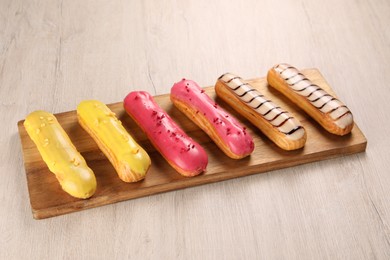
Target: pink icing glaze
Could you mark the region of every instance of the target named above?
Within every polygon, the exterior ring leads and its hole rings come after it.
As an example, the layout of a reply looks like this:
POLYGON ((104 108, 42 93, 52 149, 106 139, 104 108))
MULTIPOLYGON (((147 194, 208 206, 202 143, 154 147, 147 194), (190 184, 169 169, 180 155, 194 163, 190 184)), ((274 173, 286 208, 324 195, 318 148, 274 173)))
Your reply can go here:
POLYGON ((249 155, 254 149, 254 145, 252 137, 246 132, 246 128, 241 126, 241 124, 236 119, 223 109, 216 104, 205 92, 202 88, 199 87, 197 83, 191 80, 182 79, 180 82, 174 84, 171 90, 171 94, 177 99, 188 104, 198 111, 197 113, 202 113, 213 125, 217 133, 221 138, 230 148, 232 152, 238 155, 249 155))
POLYGON ((156 148, 170 164, 172 164, 186 172, 186 175, 191 176, 199 174, 206 169, 208 162, 208 158, 206 153, 202 147, 188 136, 154 100, 152 96, 148 92, 140 91, 135 91, 128 94, 124 100, 124 107, 127 112, 139 125, 156 148))

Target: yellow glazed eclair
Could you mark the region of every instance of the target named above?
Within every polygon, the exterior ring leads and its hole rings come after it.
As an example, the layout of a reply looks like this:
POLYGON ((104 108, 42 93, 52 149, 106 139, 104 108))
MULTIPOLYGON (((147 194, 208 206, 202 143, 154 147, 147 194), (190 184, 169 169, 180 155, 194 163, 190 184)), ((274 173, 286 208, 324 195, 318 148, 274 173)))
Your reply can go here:
POLYGON ((114 167, 120 179, 126 182, 136 182, 144 179, 147 172, 151 164, 150 158, 146 152, 133 138, 125 129, 112 111, 102 102, 94 100, 88 100, 80 103, 77 108, 77 114, 79 123, 90 135, 98 145, 100 149, 106 156, 114 167))
POLYGON ((293 102, 321 125, 324 129, 333 134, 342 136, 350 133, 354 125, 353 117, 351 112, 346 105, 319 86, 315 84, 297 69, 289 64, 282 63, 275 66, 268 71, 267 78, 269 85, 280 92, 293 102))
POLYGON ((85 199, 91 197, 95 192, 97 184, 95 176, 92 170, 87 165, 85 160, 75 147, 64 130, 59 123, 53 114, 43 111, 36 111, 29 114, 24 121, 24 126, 28 134, 37 147, 44 161, 47 165, 50 171, 54 173, 62 188, 62 189, 73 197, 85 199))

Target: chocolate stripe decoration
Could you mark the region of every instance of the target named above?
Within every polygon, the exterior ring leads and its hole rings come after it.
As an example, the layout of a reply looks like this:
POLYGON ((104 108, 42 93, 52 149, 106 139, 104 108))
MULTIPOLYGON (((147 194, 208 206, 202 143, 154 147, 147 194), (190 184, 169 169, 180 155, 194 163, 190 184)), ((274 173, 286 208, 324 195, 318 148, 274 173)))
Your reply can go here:
MULTIPOLYGON (((308 79, 304 77, 304 78, 301 79, 292 84, 293 85, 295 85, 303 81, 308 80, 308 79)), ((301 73, 300 75, 302 75, 301 73)))
POLYGON ((222 75, 219 79, 229 87, 235 95, 239 99, 250 107, 259 114, 273 126, 278 129, 281 133, 285 134, 291 139, 296 140, 300 138, 304 135, 305 131, 298 121, 291 116, 288 112, 275 105, 272 101, 265 98, 259 91, 255 89, 248 83, 244 83, 241 78, 231 73, 227 73, 222 75), (298 130, 303 129, 300 131, 298 130))
POLYGON ((285 134, 287 135, 291 135, 297 131, 303 128, 302 126, 298 126, 296 127, 289 132, 285 134))
POLYGON ((331 110, 330 113, 331 113, 341 108, 347 108, 344 104, 343 106, 337 107, 331 110))
POLYGON ((257 91, 254 89, 250 89, 246 91, 242 94, 238 96, 241 97, 245 96, 247 93, 254 91, 257 91))
POLYGON ((312 84, 309 85, 301 89, 295 90, 296 91, 300 92, 305 90, 310 87, 316 87, 318 91, 320 89, 322 89, 316 85, 312 84))
POLYGON ((237 76, 232 78, 229 80, 230 81, 226 83, 229 83, 230 82, 235 79, 239 79, 241 78, 237 76))
MULTIPOLYGON (((317 99, 311 100, 309 101, 314 102, 315 102, 322 98, 327 96, 331 97, 331 95, 329 94, 325 94, 321 96, 316 98, 317 99)), ((310 93, 309 97, 311 95, 310 93)))
MULTIPOLYGON (((265 116, 275 109, 280 109, 280 107, 273 107, 273 108, 266 112, 263 116, 265 116)), ((281 113, 283 113, 282 111, 281 113)), ((278 115, 279 115, 279 114, 278 113, 278 115)))
POLYGON ((240 85, 235 88, 234 90, 238 90, 240 88, 244 85, 248 85, 248 83, 244 83, 240 85))
POLYGON ((254 109, 257 109, 259 108, 264 104, 272 101, 270 100, 266 100, 262 102, 254 109))
POLYGON ((288 64, 279 64, 274 67, 274 69, 285 81, 290 88, 295 92, 301 96, 305 97, 310 103, 324 114, 328 114, 333 120, 337 121, 338 125, 342 127, 348 125, 352 122, 352 115, 349 109, 339 100, 328 93, 320 87, 318 85, 314 84, 307 78, 296 68, 288 64), (309 98, 313 96, 312 100, 309 98), (299 75, 302 77, 297 77, 299 75))
MULTIPOLYGON (((257 96, 253 96, 248 102, 245 103, 249 103, 252 102, 255 98, 260 97, 264 97, 264 95, 255 95, 257 96)), ((268 113, 268 112, 267 111, 267 113, 268 113)))
POLYGON ((276 119, 279 115, 289 113, 287 111, 283 111, 277 114, 271 119, 269 120, 271 121, 276 119))

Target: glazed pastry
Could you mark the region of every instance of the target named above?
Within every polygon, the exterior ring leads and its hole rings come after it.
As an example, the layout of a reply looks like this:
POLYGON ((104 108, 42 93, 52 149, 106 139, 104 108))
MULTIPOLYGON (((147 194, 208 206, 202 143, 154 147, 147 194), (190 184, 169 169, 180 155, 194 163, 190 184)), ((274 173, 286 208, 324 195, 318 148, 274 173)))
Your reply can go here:
POLYGON ((112 111, 102 102, 94 100, 88 100, 80 103, 77 108, 77 114, 79 123, 90 135, 95 141, 100 149, 106 156, 114 167, 120 179, 125 182, 136 182, 144 179, 147 172, 151 164, 150 158, 146 152, 133 138, 125 129, 112 111))
POLYGON ((206 153, 202 147, 188 136, 154 100, 152 96, 148 92, 140 91, 136 91, 128 94, 124 101, 124 107, 127 112, 145 133, 154 146, 174 169, 184 176, 191 177, 199 174, 205 170, 208 162, 208 158, 206 153))
POLYGON ((180 82, 174 84, 171 90, 170 98, 174 105, 204 131, 208 134, 211 139, 216 143, 225 154, 234 159, 239 159, 250 155, 254 149, 254 145, 252 137, 247 133, 245 128, 232 116, 220 107, 206 94, 204 90, 199 87, 195 81, 182 79, 180 82))
POLYGON ((354 124, 352 114, 348 108, 339 100, 317 85, 312 83, 309 79, 293 66, 286 64, 279 64, 270 69, 267 76, 268 83, 274 88, 279 91, 307 113, 325 129, 329 132, 338 135, 345 135, 351 132, 354 124))
POLYGON ((240 77, 230 73, 226 73, 219 77, 216 83, 215 88, 217 95, 235 109, 239 113, 249 120, 253 124, 260 129, 263 133, 279 147, 285 150, 294 150, 303 147, 306 141, 306 131, 298 120, 294 118, 291 114, 275 104, 250 85, 250 84, 243 81, 240 77))
POLYGON ((62 189, 73 197, 85 199, 90 197, 95 193, 97 184, 95 176, 92 170, 88 167, 84 158, 76 149, 70 139, 53 114, 43 111, 36 111, 29 114, 24 121, 24 126, 28 134, 38 149, 44 161, 52 173, 54 173, 62 188, 62 189))

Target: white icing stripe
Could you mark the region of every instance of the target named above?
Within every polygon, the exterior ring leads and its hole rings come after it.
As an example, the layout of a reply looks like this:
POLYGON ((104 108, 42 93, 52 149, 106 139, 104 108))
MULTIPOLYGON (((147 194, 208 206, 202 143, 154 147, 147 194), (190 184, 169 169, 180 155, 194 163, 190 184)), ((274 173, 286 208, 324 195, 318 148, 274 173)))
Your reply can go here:
MULTIPOLYGON (((320 110, 324 112, 325 113, 327 113, 323 111, 325 107, 326 104, 330 104, 328 103, 334 98, 331 96, 325 96, 323 97, 318 100, 314 102, 310 102, 316 107, 321 109, 320 110)), ((331 110, 326 111, 328 112, 331 110)))
POLYGON ((287 79, 288 84, 293 85, 291 86, 295 87, 293 88, 298 90, 300 88, 297 88, 294 86, 300 82, 305 81, 307 80, 304 75, 300 74, 293 74, 296 75, 292 77, 287 79))
MULTIPOLYGON (((332 109, 332 108, 336 107, 340 107, 340 109, 342 105, 343 107, 343 105, 340 101, 336 99, 331 101, 324 105, 323 110, 328 111, 330 111, 329 114, 332 119, 337 119, 337 116, 334 116, 332 112, 331 113, 332 109)), ((348 110, 348 108, 345 109, 348 110)))
POLYGON ((313 86, 312 92, 308 94, 308 99, 312 102, 314 102, 322 97, 326 95, 328 95, 328 93, 321 89, 322 90, 315 91, 315 89, 313 86))
POLYGON ((304 76, 300 74, 299 70, 287 64, 280 64, 276 66, 275 65, 274 70, 279 73, 282 78, 284 79, 291 89, 295 91, 298 94, 306 98, 309 102, 323 113, 329 113, 329 116, 334 120, 336 120, 336 124, 343 128, 352 123, 353 119, 351 113, 347 107, 340 101, 334 97, 318 86, 314 84, 308 79, 304 76))
POLYGON ((242 79, 235 75, 227 73, 218 78, 223 82, 231 89, 238 98, 252 108, 259 114, 268 121, 271 125, 275 127, 281 132, 287 135, 288 139, 295 140, 300 139, 305 133, 305 132, 299 121, 295 119, 287 112, 283 110, 263 95, 249 84, 242 81, 242 79))
POLYGON ((278 125, 282 124, 285 120, 292 118, 288 115, 290 114, 284 113, 286 114, 282 114, 276 118, 276 119, 272 121, 273 123, 273 125, 278 125))
POLYGON ((348 112, 348 108, 346 107, 340 107, 340 108, 332 112, 331 113, 332 118, 338 118, 342 116, 344 114, 348 112))
MULTIPOLYGON (((291 127, 293 125, 300 125, 300 123, 294 118, 288 120, 289 124, 282 125, 280 128, 279 126, 279 130, 283 132, 287 132, 291 127)), ((304 135, 305 133, 305 132, 304 128, 300 128, 293 134, 296 134, 297 138, 298 136, 300 137, 296 139, 298 139, 304 135)), ((296 140, 295 138, 294 140, 296 140)))
POLYGON ((352 123, 353 118, 351 113, 348 113, 346 114, 342 117, 336 121, 335 120, 336 125, 337 125, 342 128, 344 128, 350 124, 351 121, 352 123))

